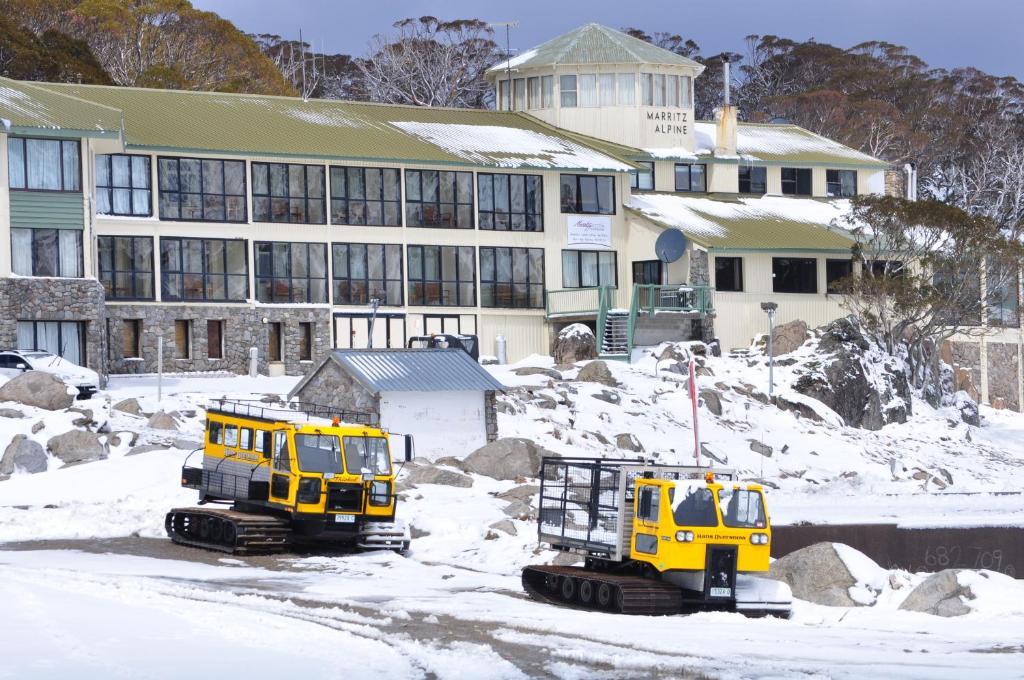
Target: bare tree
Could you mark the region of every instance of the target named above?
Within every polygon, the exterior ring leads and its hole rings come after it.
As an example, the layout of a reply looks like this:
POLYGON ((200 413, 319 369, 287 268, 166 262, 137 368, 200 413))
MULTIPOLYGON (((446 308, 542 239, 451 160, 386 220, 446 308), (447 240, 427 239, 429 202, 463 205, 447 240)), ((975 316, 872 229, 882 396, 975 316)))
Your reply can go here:
POLYGON ((424 106, 481 108, 486 102, 490 89, 484 77, 485 70, 501 58, 501 52, 493 38, 493 30, 480 20, 442 21, 430 15, 416 19, 405 19, 394 24, 397 34, 376 36, 372 41, 369 56, 358 63, 368 96, 373 101, 424 106))

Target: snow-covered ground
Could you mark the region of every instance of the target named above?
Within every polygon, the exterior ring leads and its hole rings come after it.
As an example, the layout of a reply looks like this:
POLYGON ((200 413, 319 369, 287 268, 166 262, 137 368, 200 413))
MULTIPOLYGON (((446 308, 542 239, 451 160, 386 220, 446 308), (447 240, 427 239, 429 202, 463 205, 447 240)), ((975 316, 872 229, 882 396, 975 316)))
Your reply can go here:
MULTIPOLYGON (((195 501, 195 493, 178 487, 181 463, 201 436, 204 404, 211 398, 287 393, 296 378, 166 377, 159 405, 154 377, 114 378, 108 391, 81 405, 109 419, 112 431, 138 433, 138 443, 164 442, 172 448, 129 456, 127 440, 112 448, 108 460, 62 468, 55 459, 45 474, 16 474, 0 485, 0 677, 115 677, 248 676, 504 678, 745 677, 1019 677, 1024 663, 1024 583, 993 573, 980 578, 971 614, 951 620, 897 609, 923 575, 881 571, 850 553, 842 557, 862 581, 855 596, 874 598, 874 606, 836 609, 797 601, 792 620, 751 620, 735 614, 707 613, 683 617, 626 617, 558 608, 528 600, 520 590, 519 568, 552 557, 537 548, 533 522, 512 519, 517 535, 489 531, 508 503, 495 496, 517 484, 474 475, 471 489, 427 484, 408 490, 398 513, 418 531, 410 555, 371 554, 230 558, 173 545, 162 536, 165 510, 195 501), (183 415, 179 432, 149 431, 144 419, 108 408, 126 397, 137 397, 145 410, 174 410, 183 415)), ((764 382, 763 372, 739 359, 710 359, 699 386, 722 392, 722 417, 701 408, 701 439, 722 464, 773 485, 769 498, 774 522, 893 521, 923 525, 1022 524, 1024 467, 1024 416, 983 409, 984 427, 967 427, 954 414, 916 402, 913 420, 872 433, 799 418, 737 391, 764 382), (750 439, 773 448, 770 457, 751 450, 750 439)), ((552 367, 550 358, 536 356, 512 367, 489 367, 511 390, 499 419, 500 436, 525 436, 558 453, 580 455, 636 455, 616 448, 616 435, 631 434, 660 462, 692 461, 690 404, 680 376, 656 370, 653 358, 610 366, 620 387, 515 374, 517 367, 552 367)), ((70 414, 46 414, 19 406, 29 418, 0 420, 0 446, 18 432, 44 440, 70 425, 70 414), (38 420, 46 421, 43 432, 30 433, 38 420)))

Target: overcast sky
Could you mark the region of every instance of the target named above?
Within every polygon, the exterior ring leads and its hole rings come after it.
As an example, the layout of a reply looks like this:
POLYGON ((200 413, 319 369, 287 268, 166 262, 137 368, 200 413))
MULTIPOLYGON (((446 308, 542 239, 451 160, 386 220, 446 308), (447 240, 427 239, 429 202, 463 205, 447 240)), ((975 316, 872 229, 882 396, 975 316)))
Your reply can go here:
POLYGON ((846 47, 868 40, 881 40, 904 45, 934 67, 974 66, 997 75, 1024 76, 1024 51, 1010 46, 1020 44, 1024 13, 1024 2, 1016 0, 706 0, 699 2, 672 0, 625 2, 621 0, 519 0, 502 3, 456 0, 193 0, 194 6, 217 12, 247 32, 267 32, 297 38, 300 27, 305 40, 331 53, 364 54, 372 35, 390 30, 392 22, 408 16, 434 15, 442 19, 478 18, 493 22, 515 20, 521 24, 511 32, 512 51, 526 49, 579 25, 594 21, 618 28, 633 26, 650 32, 671 31, 698 42, 706 55, 728 50, 743 52, 743 38, 750 34, 773 34, 798 40, 812 39, 846 47))

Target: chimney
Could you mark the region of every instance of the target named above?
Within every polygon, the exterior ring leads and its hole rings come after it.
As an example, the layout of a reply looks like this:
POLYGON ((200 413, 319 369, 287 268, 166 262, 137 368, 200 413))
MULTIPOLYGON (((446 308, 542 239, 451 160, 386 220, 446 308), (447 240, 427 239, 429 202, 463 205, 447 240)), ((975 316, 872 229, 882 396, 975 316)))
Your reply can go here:
POLYGON ((716 126, 716 137, 715 156, 735 156, 737 152, 737 108, 731 104, 730 79, 730 62, 728 56, 723 56, 723 74, 724 96, 723 106, 715 110, 716 126))

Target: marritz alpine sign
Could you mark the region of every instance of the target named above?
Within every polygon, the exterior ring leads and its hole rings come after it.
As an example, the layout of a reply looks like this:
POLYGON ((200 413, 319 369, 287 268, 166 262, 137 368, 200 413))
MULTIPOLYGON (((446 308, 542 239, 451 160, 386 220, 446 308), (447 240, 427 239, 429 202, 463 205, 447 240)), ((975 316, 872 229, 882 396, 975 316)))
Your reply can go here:
POLYGON ((653 132, 661 134, 676 134, 683 135, 687 134, 688 112, 678 111, 646 111, 646 120, 654 123, 654 127, 653 132))

